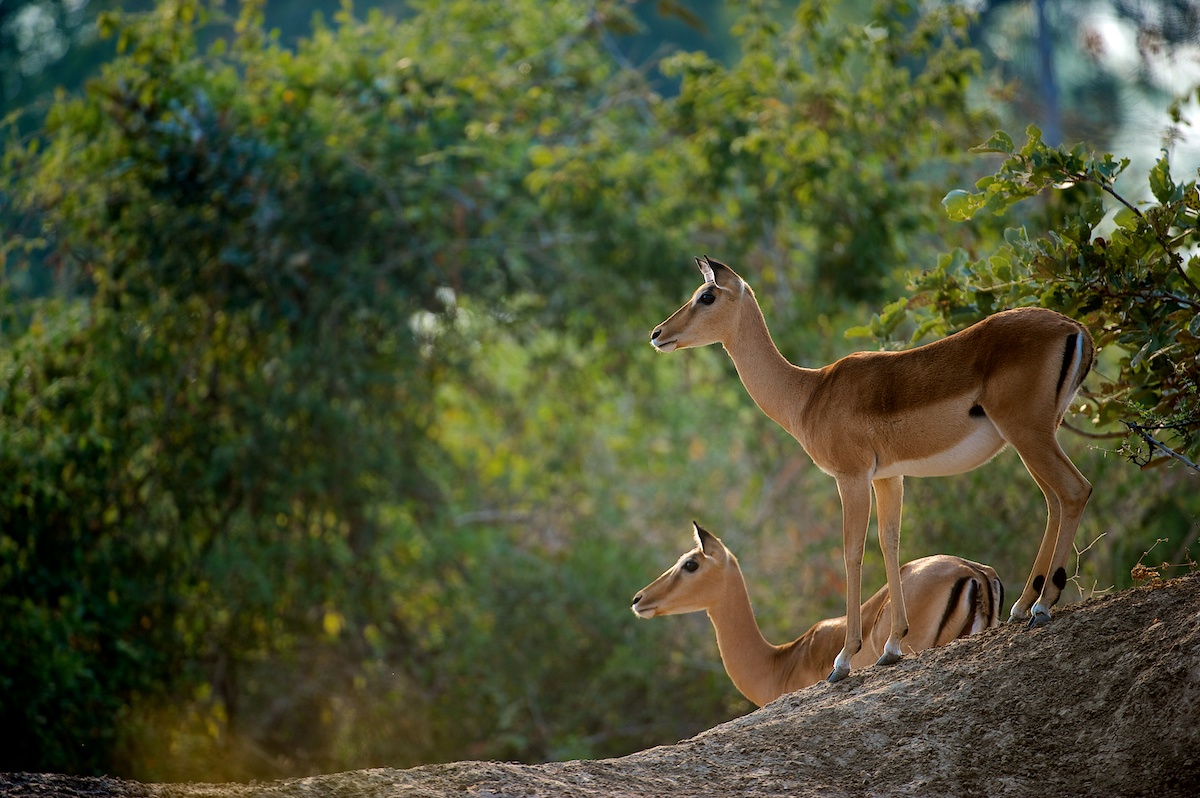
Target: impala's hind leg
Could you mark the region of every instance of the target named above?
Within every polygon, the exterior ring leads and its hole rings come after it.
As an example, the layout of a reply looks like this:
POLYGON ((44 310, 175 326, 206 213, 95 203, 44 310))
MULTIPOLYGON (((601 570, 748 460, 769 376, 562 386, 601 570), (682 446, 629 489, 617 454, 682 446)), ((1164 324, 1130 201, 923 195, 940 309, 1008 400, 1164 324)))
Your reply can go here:
POLYGON ((1046 483, 1030 470, 1031 475, 1045 496, 1048 515, 1046 528, 1029 576, 1023 590, 1012 606, 1008 622, 1029 621, 1031 617, 1031 608, 1041 595, 1045 580, 1045 576, 1049 571, 1058 536, 1061 516, 1061 505, 1056 494, 1046 483))
POLYGON ((1050 609, 1059 599, 1067 581, 1066 564, 1084 509, 1091 493, 1091 486, 1061 449, 1053 434, 1039 437, 1025 435, 1009 439, 1046 498, 1048 516, 1046 529, 1029 577, 1024 589, 1012 608, 1009 621, 1029 619, 1029 626, 1041 626, 1051 619, 1050 609))
POLYGON ((1083 512, 1092 491, 1091 485, 1059 448, 1065 482, 1058 493, 1061 503, 1059 531, 1047 571, 1049 575, 1042 588, 1041 595, 1033 606, 1030 626, 1039 626, 1049 622, 1051 615, 1050 610, 1059 600, 1067 582, 1066 568, 1083 512))

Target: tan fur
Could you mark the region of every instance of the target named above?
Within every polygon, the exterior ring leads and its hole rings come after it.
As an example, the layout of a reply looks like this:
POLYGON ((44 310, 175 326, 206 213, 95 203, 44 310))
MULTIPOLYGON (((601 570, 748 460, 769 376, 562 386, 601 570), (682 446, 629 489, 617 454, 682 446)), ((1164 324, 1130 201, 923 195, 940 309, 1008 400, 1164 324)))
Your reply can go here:
MULTIPOLYGON (((846 617, 819 621, 796 640, 784 645, 772 645, 764 638, 756 622, 738 559, 712 534, 694 524, 695 548, 681 556, 675 565, 633 597, 632 611, 642 619, 705 610, 715 628, 721 659, 730 678, 741 693, 758 706, 821 680, 832 666, 845 638, 846 617)), ((914 653, 998 625, 1003 588, 993 568, 950 555, 936 555, 906 563, 901 569, 903 589, 911 626, 902 646, 905 653, 914 653)), ((890 627, 888 592, 884 586, 862 604, 864 646, 852 660, 852 667, 864 667, 883 654, 890 627)))
POLYGON ((899 643, 908 625, 900 584, 898 547, 904 476, 936 476, 964 472, 987 462, 1008 443, 1015 448, 1047 500, 1047 528, 1024 590, 1013 606, 1010 618, 1045 624, 1065 582, 1065 563, 1091 487, 1059 447, 1055 431, 1091 364, 1095 349, 1090 335, 1081 324, 1046 308, 1023 308, 999 313, 945 339, 903 352, 859 352, 819 369, 794 366, 775 347, 752 289, 728 266, 706 258, 696 260, 706 278, 691 300, 654 330, 651 342, 662 352, 720 342, 727 351, 756 405, 797 439, 818 467, 836 479, 842 503, 848 620, 846 642, 830 680, 844 678, 862 641, 859 607, 861 568, 873 488, 892 602, 892 633, 882 662, 900 658, 899 643))

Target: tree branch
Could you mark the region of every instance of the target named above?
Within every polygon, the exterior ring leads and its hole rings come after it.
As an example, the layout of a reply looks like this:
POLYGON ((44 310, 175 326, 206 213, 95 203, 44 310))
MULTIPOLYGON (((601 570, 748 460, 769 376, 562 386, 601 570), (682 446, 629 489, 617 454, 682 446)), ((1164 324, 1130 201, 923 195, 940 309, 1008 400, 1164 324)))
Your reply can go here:
POLYGON ((1160 442, 1151 435, 1148 428, 1138 423, 1123 420, 1121 423, 1125 425, 1131 433, 1135 433, 1145 441, 1152 451, 1156 450, 1170 458, 1177 460, 1198 473, 1200 473, 1200 466, 1180 453, 1160 442))
POLYGON ((1125 433, 1115 431, 1101 433, 1085 431, 1063 420, 1061 426, 1076 435, 1089 439, 1104 440, 1124 437, 1125 433))

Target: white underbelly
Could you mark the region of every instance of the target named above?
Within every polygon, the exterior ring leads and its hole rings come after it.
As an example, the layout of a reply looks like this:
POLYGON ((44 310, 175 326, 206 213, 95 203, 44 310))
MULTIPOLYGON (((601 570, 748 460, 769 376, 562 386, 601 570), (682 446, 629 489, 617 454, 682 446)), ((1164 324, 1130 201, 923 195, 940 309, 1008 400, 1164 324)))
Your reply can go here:
POLYGON ((945 476, 966 472, 986 463, 1004 447, 1005 442, 997 430, 990 422, 978 423, 972 433, 954 445, 936 453, 921 458, 900 460, 879 464, 872 478, 884 478, 900 476, 924 477, 929 476, 945 476))

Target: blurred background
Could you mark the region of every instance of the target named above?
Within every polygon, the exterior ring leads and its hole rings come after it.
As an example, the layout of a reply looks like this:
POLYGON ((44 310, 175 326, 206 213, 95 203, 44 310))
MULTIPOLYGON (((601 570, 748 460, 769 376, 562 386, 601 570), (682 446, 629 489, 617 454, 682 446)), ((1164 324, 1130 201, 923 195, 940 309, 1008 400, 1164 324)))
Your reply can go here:
MULTIPOLYGON (((754 286, 781 351, 797 365, 820 366, 856 349, 908 345, 914 324, 879 313, 952 252, 977 260, 1013 241, 1012 228, 1041 237, 1102 199, 1113 223, 1114 196, 1065 184, 995 215, 952 222, 940 200, 996 171, 1003 157, 970 151, 1000 129, 1019 135, 1035 124, 1045 142, 1131 160, 1115 186, 1129 201, 1156 201, 1147 174, 1166 153, 1179 179, 1196 179, 1200 4, 1192 2, 816 2, 568 0, 208 3, 196 1, 0 0, 0 110, 5 138, 0 200, 0 723, 8 732, 0 769, 108 774, 148 781, 239 780, 470 759, 537 761, 614 756, 681 739, 752 709, 725 677, 704 615, 637 621, 629 598, 689 548, 694 518, 738 553, 765 636, 782 644, 844 607, 836 486, 750 400, 720 347, 656 356, 647 335, 700 284, 691 258, 707 253, 730 264, 754 286)), ((1078 535, 1065 602, 1128 586, 1137 563, 1187 565, 1200 530, 1196 470, 1132 452, 1112 407, 1084 394, 1059 439, 1096 488, 1078 535)), ((908 481, 902 560, 945 551, 995 565, 1014 599, 1028 574, 1045 522, 1045 500, 1012 451, 960 477, 908 481)), ((1119 395, 1146 342, 1108 337, 1093 382, 1119 395)), ((871 541, 863 575, 867 594, 884 583, 881 556, 871 541)), ((1048 304, 1041 273, 1034 267, 1021 283, 1048 304)), ((1179 359, 1166 346, 1140 358, 1161 363, 1179 359)), ((1194 411, 1194 380, 1174 389, 1194 411)), ((1078 309, 1100 339, 1106 320, 1078 309)), ((1186 435, 1176 450, 1197 459, 1186 435)))

